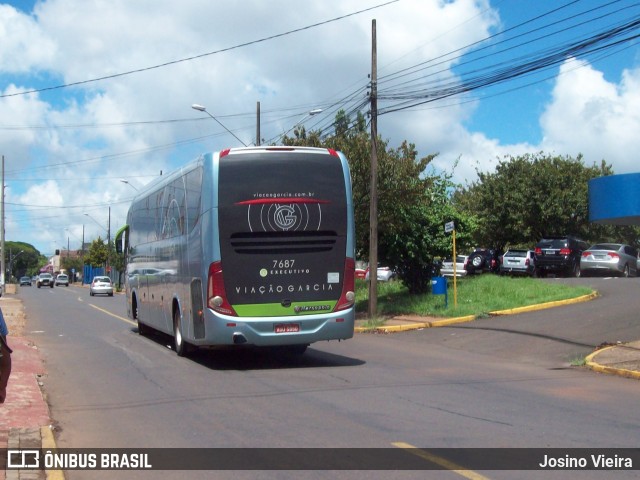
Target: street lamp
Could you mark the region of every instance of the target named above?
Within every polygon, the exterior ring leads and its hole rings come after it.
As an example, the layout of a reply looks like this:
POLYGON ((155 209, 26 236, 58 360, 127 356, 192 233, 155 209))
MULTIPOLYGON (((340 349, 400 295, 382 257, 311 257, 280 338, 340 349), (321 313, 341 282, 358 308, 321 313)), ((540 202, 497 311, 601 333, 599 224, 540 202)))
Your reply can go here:
POLYGON ((285 132, 280 136, 281 142, 287 134, 294 129, 302 124, 308 118, 323 112, 323 109, 319 108, 315 108, 317 109, 313 109, 306 113, 304 117, 285 132))
POLYGON ((12 275, 13 264, 17 257, 23 253, 24 253, 24 250, 21 250, 21 251, 14 255, 11 254, 11 250, 10 252, 9 269, 9 278, 11 281, 12 275))
POLYGON ((120 179, 120 182, 124 183, 130 186, 135 190, 137 191, 139 190, 128 181, 124 179, 120 179))
POLYGON ((247 144, 246 144, 240 139, 230 130, 224 125, 215 117, 207 111, 206 107, 198 104, 192 104, 192 108, 195 110, 206 113, 209 116, 214 120, 221 126, 237 140, 244 146, 247 147, 247 144))

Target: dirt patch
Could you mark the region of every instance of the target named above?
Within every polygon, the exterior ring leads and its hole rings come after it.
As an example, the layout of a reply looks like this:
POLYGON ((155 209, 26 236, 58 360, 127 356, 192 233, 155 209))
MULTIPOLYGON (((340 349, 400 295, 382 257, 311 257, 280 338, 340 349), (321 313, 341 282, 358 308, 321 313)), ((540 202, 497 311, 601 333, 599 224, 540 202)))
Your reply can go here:
POLYGON ((10 294, 4 294, 0 299, 0 305, 5 321, 7 324, 9 332, 9 336, 23 336, 24 334, 26 322, 26 316, 24 312, 22 301, 14 295, 10 294))

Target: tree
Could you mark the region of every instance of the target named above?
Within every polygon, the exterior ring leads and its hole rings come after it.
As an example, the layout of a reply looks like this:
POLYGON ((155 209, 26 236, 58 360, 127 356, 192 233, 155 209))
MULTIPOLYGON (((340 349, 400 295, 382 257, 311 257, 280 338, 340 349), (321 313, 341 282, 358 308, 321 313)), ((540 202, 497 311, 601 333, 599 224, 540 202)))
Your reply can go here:
POLYGON ((9 274, 17 278, 24 275, 33 275, 38 272, 38 268, 46 262, 46 258, 32 245, 24 242, 6 241, 4 253, 5 257, 5 265, 7 269, 6 277, 9 281, 9 274))
POLYGON ((606 236, 619 236, 623 229, 591 224, 588 218, 588 180, 613 173, 611 166, 602 161, 600 165, 586 166, 580 155, 576 159, 566 156, 550 156, 541 152, 534 155, 529 154, 517 157, 506 156, 497 166, 494 173, 478 172, 478 180, 464 188, 460 188, 454 195, 454 202, 459 209, 476 218, 478 227, 473 238, 477 245, 502 250, 509 246, 532 246, 544 236, 572 234, 588 240, 601 240, 606 236))
POLYGON ((100 267, 105 265, 109 256, 109 250, 108 245, 106 245, 101 237, 99 237, 92 242, 85 257, 85 263, 94 267, 100 267))
POLYGON ((455 223, 458 244, 461 249, 469 244, 474 227, 474 220, 455 210, 450 199, 449 190, 453 185, 448 175, 430 178, 430 184, 416 202, 397 204, 396 215, 400 221, 396 222, 396 227, 380 236, 380 250, 385 252, 387 259, 397 272, 400 279, 412 294, 422 294, 430 291, 432 277, 435 272, 435 259, 452 255, 452 235, 445 233, 444 224, 451 221, 455 223))

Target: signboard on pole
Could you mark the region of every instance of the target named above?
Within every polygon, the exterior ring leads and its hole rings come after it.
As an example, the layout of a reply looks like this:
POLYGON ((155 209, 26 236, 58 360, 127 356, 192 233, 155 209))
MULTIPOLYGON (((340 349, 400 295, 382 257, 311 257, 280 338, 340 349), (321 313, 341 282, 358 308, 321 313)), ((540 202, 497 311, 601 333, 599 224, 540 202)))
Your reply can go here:
POLYGON ((455 224, 452 220, 451 222, 447 222, 445 225, 445 233, 450 233, 454 231, 455 229, 455 224))
POLYGON ((456 243, 455 221, 450 221, 445 224, 445 233, 452 233, 452 238, 453 250, 452 254, 453 270, 454 298, 454 307, 458 308, 457 307, 457 266, 456 243))

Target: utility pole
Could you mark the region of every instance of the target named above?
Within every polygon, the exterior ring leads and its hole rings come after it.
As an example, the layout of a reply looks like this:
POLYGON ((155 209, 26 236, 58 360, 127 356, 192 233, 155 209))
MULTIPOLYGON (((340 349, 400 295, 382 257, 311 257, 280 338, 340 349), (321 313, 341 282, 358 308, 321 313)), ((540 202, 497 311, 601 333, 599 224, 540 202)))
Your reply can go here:
POLYGON ((107 273, 110 277, 110 268, 111 264, 110 259, 111 255, 110 234, 111 212, 111 208, 109 205, 108 210, 108 217, 107 238, 107 249, 108 247, 107 254, 107 266, 106 264, 107 273))
POLYGON ((257 109, 256 116, 257 114, 256 123, 256 146, 260 146, 261 142, 260 137, 260 103, 258 100, 257 105, 257 109))
POLYGON ((370 98, 371 106, 371 157, 370 190, 370 229, 369 252, 369 297, 368 312, 369 318, 375 318, 377 315, 377 275, 378 253, 378 232, 377 209, 377 173, 378 169, 377 146, 377 43, 376 20, 372 19, 372 59, 371 82, 371 94, 370 98))

